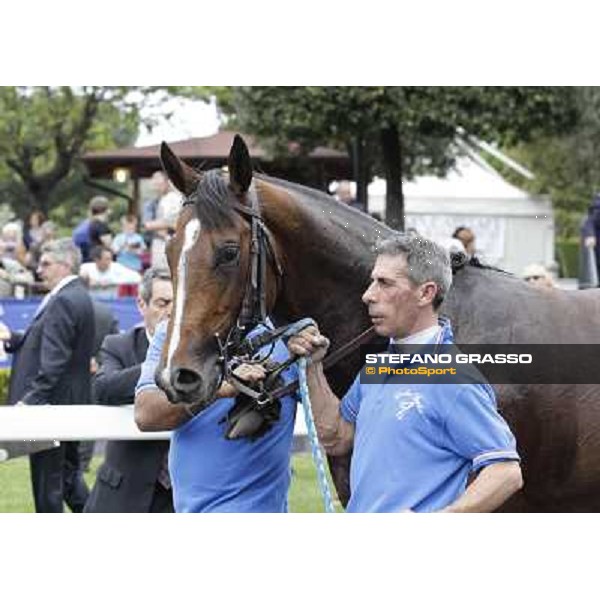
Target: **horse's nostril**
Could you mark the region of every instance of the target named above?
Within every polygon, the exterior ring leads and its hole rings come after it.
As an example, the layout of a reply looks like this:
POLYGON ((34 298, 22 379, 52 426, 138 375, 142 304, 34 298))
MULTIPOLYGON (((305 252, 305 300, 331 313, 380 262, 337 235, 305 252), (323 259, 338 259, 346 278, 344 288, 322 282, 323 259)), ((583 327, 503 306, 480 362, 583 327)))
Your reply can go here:
POLYGON ((200 374, 195 371, 190 369, 181 368, 173 370, 171 377, 171 384, 174 390, 179 393, 190 394, 198 390, 201 385, 202 381, 200 374))

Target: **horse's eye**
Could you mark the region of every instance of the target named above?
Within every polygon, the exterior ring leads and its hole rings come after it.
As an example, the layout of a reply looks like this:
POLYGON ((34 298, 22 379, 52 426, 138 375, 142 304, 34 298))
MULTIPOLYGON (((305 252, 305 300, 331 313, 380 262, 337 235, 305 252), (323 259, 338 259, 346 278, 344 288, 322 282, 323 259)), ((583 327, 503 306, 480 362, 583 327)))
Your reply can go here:
POLYGON ((226 246, 221 248, 217 251, 216 258, 216 266, 226 265, 230 265, 239 262, 239 247, 235 246, 226 246))

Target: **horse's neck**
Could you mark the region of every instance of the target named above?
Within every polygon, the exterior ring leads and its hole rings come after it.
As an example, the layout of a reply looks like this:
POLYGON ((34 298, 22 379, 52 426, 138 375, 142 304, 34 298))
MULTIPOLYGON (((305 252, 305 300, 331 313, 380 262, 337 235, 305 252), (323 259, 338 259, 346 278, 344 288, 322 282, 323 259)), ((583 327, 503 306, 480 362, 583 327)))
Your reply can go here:
POLYGON ((369 325, 361 297, 368 284, 370 272, 374 261, 373 247, 377 240, 390 235, 393 231, 370 218, 328 199, 299 197, 299 193, 294 191, 278 195, 277 202, 265 205, 264 214, 267 225, 275 237, 282 260, 284 270, 283 289, 275 309, 275 316, 285 321, 308 316, 315 318, 323 330, 344 341, 369 325))

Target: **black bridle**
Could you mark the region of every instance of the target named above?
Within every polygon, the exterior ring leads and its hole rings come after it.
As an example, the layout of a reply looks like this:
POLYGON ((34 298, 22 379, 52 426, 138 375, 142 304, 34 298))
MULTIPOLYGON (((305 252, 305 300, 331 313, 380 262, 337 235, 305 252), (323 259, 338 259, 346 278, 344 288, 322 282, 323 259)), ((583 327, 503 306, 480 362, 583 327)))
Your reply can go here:
MULTIPOLYGON (((219 362, 222 368, 221 381, 229 381, 240 391, 255 398, 258 403, 264 402, 263 393, 258 393, 233 375, 233 371, 240 363, 264 363, 269 357, 254 358, 259 348, 273 343, 278 336, 273 337, 271 331, 265 332, 272 337, 267 341, 263 334, 260 346, 247 339, 248 334, 260 324, 268 330, 273 329, 267 320, 268 313, 267 300, 267 264, 271 260, 277 279, 277 289, 280 289, 283 277, 283 270, 273 246, 272 237, 262 218, 259 200, 253 183, 246 194, 248 205, 241 203, 237 197, 233 199, 232 208, 250 224, 251 234, 249 256, 249 265, 246 281, 246 286, 240 310, 234 324, 224 338, 217 332, 215 336, 219 355, 219 362)), ((289 361, 271 371, 265 383, 268 388, 268 379, 273 379, 294 361, 289 361)), ((183 202, 182 207, 198 205, 197 193, 194 193, 183 202)))
MULTIPOLYGON (((237 197, 233 198, 232 208, 250 224, 251 232, 248 273, 246 279, 246 287, 238 316, 224 339, 219 333, 215 334, 221 368, 221 378, 218 387, 225 381, 231 383, 239 393, 248 398, 257 411, 268 411, 283 397, 298 390, 298 381, 280 386, 280 375, 300 358, 293 355, 281 364, 268 364, 277 340, 285 338, 293 327, 298 331, 298 325, 303 326, 301 322, 274 329, 268 320, 267 293, 267 266, 270 259, 277 278, 277 296, 282 286, 284 273, 273 246, 272 236, 263 220, 256 190, 253 183, 247 193, 248 205, 241 203, 237 197), (234 370, 242 363, 261 364, 265 367, 266 376, 256 389, 234 375, 234 370), (248 336, 258 325, 262 325, 266 331, 252 337, 248 336), (260 351, 269 345, 270 349, 266 354, 260 351)), ((325 369, 331 367, 361 344, 371 340, 375 334, 371 327, 328 356, 323 363, 325 369)), ((182 206, 196 205, 198 198, 196 192, 185 200, 182 206)))

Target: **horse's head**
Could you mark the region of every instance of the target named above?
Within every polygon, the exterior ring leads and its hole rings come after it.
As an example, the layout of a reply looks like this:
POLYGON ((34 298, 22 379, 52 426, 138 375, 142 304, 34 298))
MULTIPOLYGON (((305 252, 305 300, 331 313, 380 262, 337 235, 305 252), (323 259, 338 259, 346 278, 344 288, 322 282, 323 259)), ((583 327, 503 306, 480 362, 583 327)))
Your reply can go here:
POLYGON ((174 236, 167 245, 167 253, 174 289, 174 306, 157 378, 159 384, 173 403, 203 403, 206 407, 212 403, 222 378, 222 351, 219 347, 235 333, 239 320, 251 322, 261 294, 263 313, 274 304, 277 282, 273 274, 274 260, 266 260, 264 268, 253 252, 259 249, 264 253, 266 243, 270 254, 275 252, 262 227, 249 152, 241 137, 236 136, 229 157, 227 174, 220 170, 198 173, 176 157, 167 145, 163 144, 161 156, 164 167, 172 182, 187 197, 174 236), (252 287, 257 277, 261 282, 258 289, 252 287))

